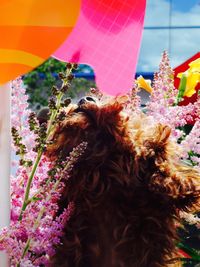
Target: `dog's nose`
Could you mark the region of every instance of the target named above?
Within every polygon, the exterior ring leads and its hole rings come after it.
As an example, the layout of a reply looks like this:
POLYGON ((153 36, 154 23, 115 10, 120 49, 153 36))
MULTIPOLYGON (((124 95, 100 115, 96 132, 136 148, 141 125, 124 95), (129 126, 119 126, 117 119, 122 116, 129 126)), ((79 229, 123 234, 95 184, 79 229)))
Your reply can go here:
POLYGON ((96 103, 95 99, 89 96, 85 97, 84 97, 79 100, 78 105, 79 106, 80 106, 88 102, 92 102, 96 103))

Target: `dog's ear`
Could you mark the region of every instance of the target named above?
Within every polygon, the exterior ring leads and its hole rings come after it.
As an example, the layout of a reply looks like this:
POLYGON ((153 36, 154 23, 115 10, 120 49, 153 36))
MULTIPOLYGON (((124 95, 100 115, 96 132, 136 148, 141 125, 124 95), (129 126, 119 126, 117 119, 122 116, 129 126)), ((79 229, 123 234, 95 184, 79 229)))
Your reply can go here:
POLYGON ((144 125, 140 127, 139 123, 134 138, 135 160, 139 170, 142 166, 146 166, 145 172, 142 176, 146 177, 147 180, 145 181, 148 186, 149 190, 167 201, 171 207, 173 207, 178 210, 196 210, 200 205, 200 175, 194 168, 185 165, 180 161, 178 153, 180 148, 170 140, 170 136, 171 130, 168 126, 160 124, 153 126, 144 125))
MULTIPOLYGON (((149 158, 155 158, 155 160, 165 160, 166 157, 168 152, 167 150, 170 146, 169 138, 171 133, 171 129, 170 127, 165 125, 159 124, 155 126, 142 125, 143 121, 140 122, 141 126, 138 130, 135 131, 134 140, 134 148, 136 153, 136 157, 139 158, 146 160, 149 158)), ((146 122, 144 123, 148 123, 148 121, 146 122)))
POLYGON ((168 162, 162 165, 162 170, 154 173, 151 178, 149 183, 149 187, 150 191, 155 192, 153 193, 159 194, 168 199, 169 203, 177 209, 183 211, 192 212, 190 211, 197 212, 200 207, 200 173, 195 170, 194 168, 180 164, 175 164, 168 162))

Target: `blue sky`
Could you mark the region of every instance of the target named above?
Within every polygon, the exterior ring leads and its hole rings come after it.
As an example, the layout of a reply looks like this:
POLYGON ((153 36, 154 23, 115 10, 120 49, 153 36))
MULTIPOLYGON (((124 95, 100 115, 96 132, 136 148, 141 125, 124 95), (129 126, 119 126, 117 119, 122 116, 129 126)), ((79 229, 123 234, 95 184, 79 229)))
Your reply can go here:
MULTIPOLYGON (((139 71, 150 72, 157 70, 162 52, 164 50, 168 50, 171 59, 171 63, 172 67, 177 66, 196 53, 200 51, 200 28, 195 29, 181 29, 171 30, 171 31, 167 29, 163 30, 144 30, 143 35, 142 42, 137 70, 139 71)), ((172 0, 172 11, 171 26, 200 26, 200 0, 172 0)), ((147 7, 145 19, 145 26, 169 26, 169 22, 170 20, 169 16, 170 12, 170 0, 147 0, 147 7)))
POLYGON ((198 0, 172 0, 172 6, 174 11, 180 10, 178 11, 186 12, 194 6, 200 4, 200 1, 198 0))

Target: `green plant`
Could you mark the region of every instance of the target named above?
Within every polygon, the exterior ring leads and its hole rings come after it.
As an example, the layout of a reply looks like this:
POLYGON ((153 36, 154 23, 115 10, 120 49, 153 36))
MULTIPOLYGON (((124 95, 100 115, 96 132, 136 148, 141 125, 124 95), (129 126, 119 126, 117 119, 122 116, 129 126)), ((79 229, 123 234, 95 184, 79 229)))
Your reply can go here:
MULTIPOLYGON (((48 99, 51 94, 50 88, 55 84, 59 86, 60 82, 58 78, 58 73, 65 70, 66 63, 57 60, 53 58, 49 58, 48 60, 38 67, 24 76, 23 81, 26 87, 26 91, 29 96, 29 105, 31 109, 36 110, 40 109, 40 108, 48 105, 48 99)), ((77 98, 81 95, 85 94, 91 87, 95 87, 95 82, 93 81, 82 78, 77 78, 72 80, 70 88, 66 94, 66 97, 77 98)), ((89 66, 83 65, 78 65, 77 69, 72 72, 74 73, 78 73, 86 71, 88 72, 92 71, 89 66)))

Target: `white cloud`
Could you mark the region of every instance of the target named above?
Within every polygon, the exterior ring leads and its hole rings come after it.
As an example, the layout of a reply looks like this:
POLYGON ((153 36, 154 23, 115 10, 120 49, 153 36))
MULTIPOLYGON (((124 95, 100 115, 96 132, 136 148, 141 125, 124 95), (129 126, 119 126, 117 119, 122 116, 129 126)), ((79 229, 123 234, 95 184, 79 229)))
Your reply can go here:
POLYGON ((172 20, 173 25, 188 25, 186 26, 200 25, 200 5, 196 4, 190 9, 186 12, 175 11, 171 14, 173 15, 172 20))
POLYGON ((145 25, 152 26, 167 26, 169 22, 169 15, 168 17, 169 12, 169 8, 170 6, 168 1, 164 0, 147 0, 147 4, 145 20, 145 25))

